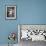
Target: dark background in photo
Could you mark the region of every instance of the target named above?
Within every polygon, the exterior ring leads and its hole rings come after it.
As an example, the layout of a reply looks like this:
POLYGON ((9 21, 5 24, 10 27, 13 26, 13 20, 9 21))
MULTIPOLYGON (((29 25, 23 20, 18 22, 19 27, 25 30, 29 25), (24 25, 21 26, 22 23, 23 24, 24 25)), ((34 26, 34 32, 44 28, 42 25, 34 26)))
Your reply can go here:
POLYGON ((15 7, 7 7, 7 17, 14 17, 15 15, 15 7))

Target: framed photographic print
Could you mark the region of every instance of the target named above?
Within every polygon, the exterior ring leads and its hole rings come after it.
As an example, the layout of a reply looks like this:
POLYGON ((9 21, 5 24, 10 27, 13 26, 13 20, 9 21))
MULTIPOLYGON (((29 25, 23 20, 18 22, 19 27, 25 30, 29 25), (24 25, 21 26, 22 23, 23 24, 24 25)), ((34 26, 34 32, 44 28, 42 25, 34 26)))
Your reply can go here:
POLYGON ((16 5, 9 5, 7 6, 6 4, 6 19, 16 19, 16 5))

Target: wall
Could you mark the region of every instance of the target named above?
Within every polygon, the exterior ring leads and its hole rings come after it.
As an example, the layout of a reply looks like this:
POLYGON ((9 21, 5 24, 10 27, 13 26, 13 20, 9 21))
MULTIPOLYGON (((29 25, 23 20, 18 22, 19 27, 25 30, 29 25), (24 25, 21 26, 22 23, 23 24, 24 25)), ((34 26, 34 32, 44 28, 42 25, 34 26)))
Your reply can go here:
MULTIPOLYGON (((7 44, 8 43, 8 39, 7 39, 9 32, 14 32, 15 30, 16 34, 18 32, 17 27, 18 24, 46 24, 46 0, 0 0, 0 44, 7 44), (5 5, 9 5, 10 4, 15 4, 17 7, 17 19, 15 20, 5 20, 5 5)), ((17 44, 17 39, 16 42, 17 44)))
POLYGON ((22 0, 24 1, 20 1, 20 10, 21 8, 20 13, 21 13, 20 16, 20 23, 23 24, 46 24, 46 0, 24 0, 26 1, 22 0))

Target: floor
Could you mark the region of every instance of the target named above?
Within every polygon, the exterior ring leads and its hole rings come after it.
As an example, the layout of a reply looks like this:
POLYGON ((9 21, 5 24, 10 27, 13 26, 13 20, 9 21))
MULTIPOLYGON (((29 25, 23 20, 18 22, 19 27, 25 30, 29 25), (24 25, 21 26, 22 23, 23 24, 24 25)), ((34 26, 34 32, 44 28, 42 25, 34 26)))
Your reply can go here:
MULTIPOLYGON (((27 40, 21 40, 19 44, 15 44, 12 46, 46 46, 46 42, 44 41, 45 42, 41 41, 36 41, 32 42, 31 40, 25 41, 27 40)), ((0 44, 0 46, 8 46, 8 44, 0 44)), ((10 44, 10 46, 11 46, 11 45, 10 44)))
POLYGON ((20 45, 21 46, 46 46, 46 42, 44 41, 36 41, 32 42, 31 40, 25 41, 26 40, 21 40, 20 45))
MULTIPOLYGON (((0 44, 0 46, 8 46, 8 44, 0 44)), ((9 45, 12 46, 18 46, 18 44, 13 44, 15 45, 9 45)))

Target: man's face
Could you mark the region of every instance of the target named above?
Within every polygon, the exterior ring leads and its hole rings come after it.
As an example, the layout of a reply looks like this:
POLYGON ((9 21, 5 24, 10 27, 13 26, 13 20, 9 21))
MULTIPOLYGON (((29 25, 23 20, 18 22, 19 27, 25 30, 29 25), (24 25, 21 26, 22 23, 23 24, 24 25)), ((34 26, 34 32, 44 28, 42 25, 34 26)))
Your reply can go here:
POLYGON ((9 15, 12 15, 13 11, 11 8, 9 11, 9 15))

